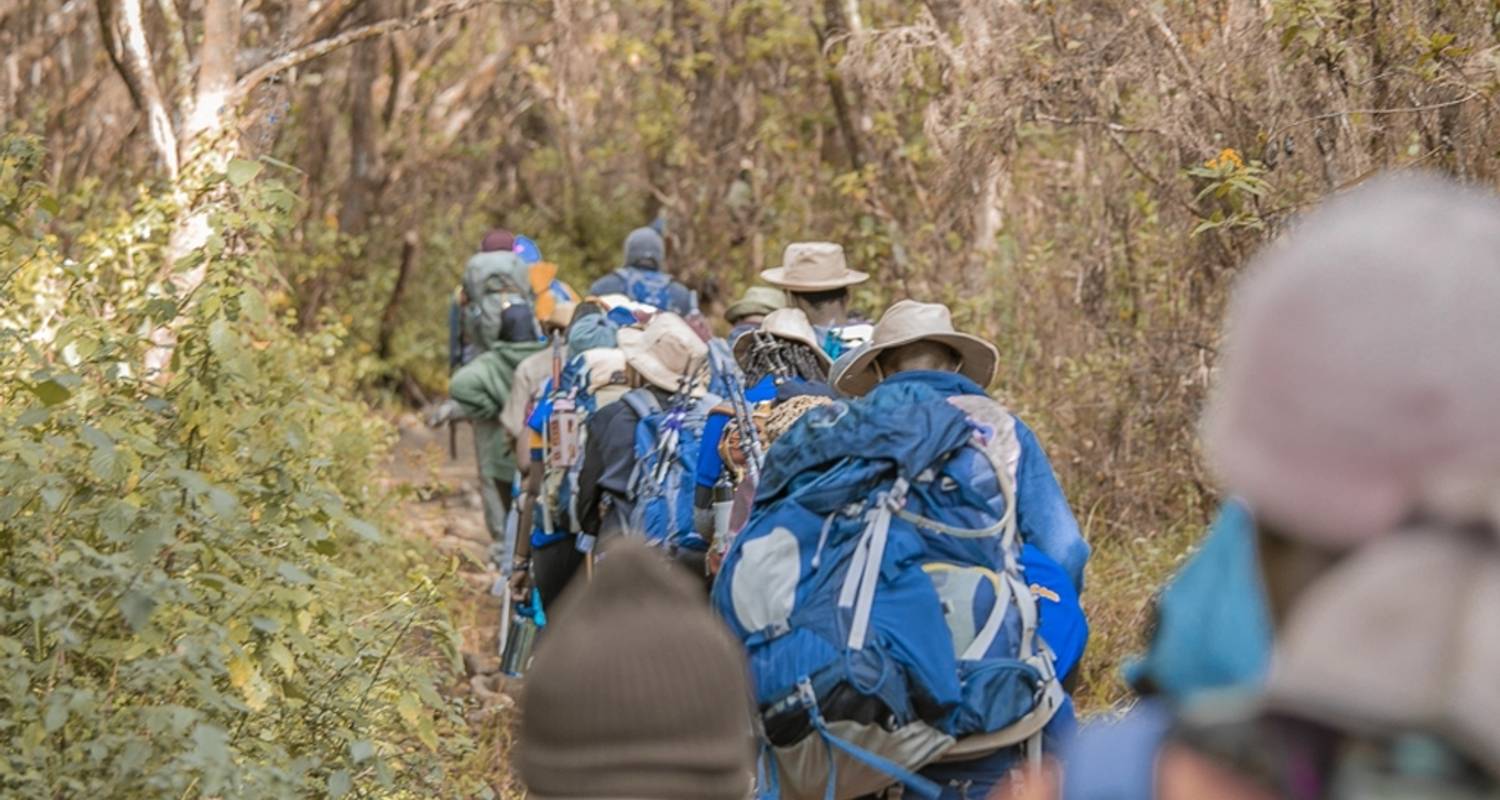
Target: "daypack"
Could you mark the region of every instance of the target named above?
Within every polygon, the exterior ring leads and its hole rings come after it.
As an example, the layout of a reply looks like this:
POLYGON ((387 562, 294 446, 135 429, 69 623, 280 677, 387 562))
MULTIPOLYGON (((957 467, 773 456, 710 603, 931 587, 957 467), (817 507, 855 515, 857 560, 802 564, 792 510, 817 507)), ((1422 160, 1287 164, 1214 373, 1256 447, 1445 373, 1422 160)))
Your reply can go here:
POLYGON ((617 349, 595 349, 578 354, 564 364, 544 401, 552 406, 542 437, 543 488, 537 523, 538 528, 546 537, 581 531, 577 506, 578 480, 583 460, 582 455, 587 444, 587 421, 599 409, 621 398, 628 390, 624 383, 624 357, 617 349))
POLYGON ((1037 608, 1021 568, 1014 502, 1019 447, 1012 416, 992 400, 975 396, 948 398, 918 383, 884 384, 862 400, 836 402, 811 410, 771 446, 751 519, 734 540, 713 590, 713 603, 746 647, 763 730, 760 793, 765 796, 858 798, 899 782, 922 796, 937 797, 940 787, 914 773, 933 762, 969 760, 1024 742, 1037 758, 1041 731, 1065 700, 1047 646, 1036 636, 1037 608))
POLYGON ((487 351, 499 340, 503 312, 512 305, 531 303, 527 266, 513 253, 493 251, 474 254, 466 264, 463 280, 463 292, 466 300, 460 310, 463 344, 474 349, 475 354, 487 351))
POLYGON ((636 427, 634 453, 636 461, 630 480, 629 502, 624 514, 629 531, 670 552, 704 553, 708 545, 694 528, 695 476, 703 430, 709 412, 719 401, 713 394, 702 398, 679 395, 664 409, 651 389, 641 388, 628 393, 622 398, 641 418, 636 427))
POLYGON ((614 273, 621 278, 625 286, 625 293, 631 300, 651 306, 659 310, 671 310, 671 289, 673 282, 671 276, 660 271, 627 266, 616 269, 614 273))

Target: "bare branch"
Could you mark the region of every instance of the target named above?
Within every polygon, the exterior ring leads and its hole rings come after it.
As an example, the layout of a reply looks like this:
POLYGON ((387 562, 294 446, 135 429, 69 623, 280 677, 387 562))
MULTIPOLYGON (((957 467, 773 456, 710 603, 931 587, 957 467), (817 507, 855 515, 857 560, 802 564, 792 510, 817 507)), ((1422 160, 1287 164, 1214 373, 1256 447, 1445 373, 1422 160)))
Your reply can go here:
POLYGON ((312 17, 292 47, 304 47, 332 35, 345 18, 365 0, 327 0, 312 17))
POLYGON ((178 137, 164 104, 147 43, 140 0, 99 0, 98 9, 104 42, 111 59, 127 86, 135 105, 146 114, 151 143, 169 178, 176 179, 179 173, 178 137))
POLYGON ((366 39, 421 26, 449 16, 466 12, 480 5, 494 3, 500 0, 451 0, 434 6, 412 17, 395 18, 354 28, 334 36, 280 55, 255 68, 240 79, 235 89, 233 100, 238 103, 261 83, 276 74, 366 39))
MULTIPOLYGON (((84 0, 69 0, 62 8, 50 15, 45 21, 43 35, 32 38, 21 47, 17 55, 19 64, 28 66, 47 53, 56 45, 71 34, 77 28, 88 5, 84 0)), ((4 19, 14 8, 0 9, 0 20, 4 19)))

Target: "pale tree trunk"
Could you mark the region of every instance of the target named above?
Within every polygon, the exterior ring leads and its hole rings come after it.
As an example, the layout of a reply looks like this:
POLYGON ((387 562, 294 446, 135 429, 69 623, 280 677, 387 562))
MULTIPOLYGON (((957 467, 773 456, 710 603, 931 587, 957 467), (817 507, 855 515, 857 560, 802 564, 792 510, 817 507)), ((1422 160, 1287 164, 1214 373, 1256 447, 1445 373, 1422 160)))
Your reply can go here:
POLYGON ((168 177, 175 182, 180 172, 178 140, 170 115, 164 103, 151 58, 140 0, 100 0, 98 7, 103 37, 110 57, 127 86, 136 105, 146 116, 148 132, 152 148, 168 177))

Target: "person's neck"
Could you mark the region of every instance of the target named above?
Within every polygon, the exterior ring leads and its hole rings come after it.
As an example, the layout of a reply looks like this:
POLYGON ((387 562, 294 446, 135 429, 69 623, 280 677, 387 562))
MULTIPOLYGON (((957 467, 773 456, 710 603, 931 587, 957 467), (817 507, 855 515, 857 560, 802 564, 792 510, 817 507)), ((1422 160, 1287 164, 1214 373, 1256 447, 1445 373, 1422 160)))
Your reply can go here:
POLYGON ((804 304, 803 309, 810 323, 816 327, 832 327, 841 326, 847 323, 848 314, 846 305, 842 303, 830 303, 814 309, 804 304))

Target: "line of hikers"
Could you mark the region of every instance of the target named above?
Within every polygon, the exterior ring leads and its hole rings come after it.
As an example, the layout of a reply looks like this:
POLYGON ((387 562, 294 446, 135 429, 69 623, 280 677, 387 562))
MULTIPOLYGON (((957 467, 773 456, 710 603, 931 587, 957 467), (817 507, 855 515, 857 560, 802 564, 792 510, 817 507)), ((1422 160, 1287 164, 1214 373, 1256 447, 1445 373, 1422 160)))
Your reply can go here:
POLYGON ((1090 551, 1036 434, 989 393, 1000 355, 987 340, 956 330, 946 306, 901 299, 871 324, 850 311, 850 290, 870 276, 849 268, 837 243, 798 243, 723 315, 728 337, 714 337, 693 293, 670 275, 659 229, 641 228, 626 238, 623 265, 579 295, 519 237, 494 231, 468 265, 455 308, 453 400, 434 421, 464 417, 474 421, 488 525, 517 617, 542 628, 534 659, 507 664, 527 674, 516 766, 531 795, 554 798, 928 797, 1145 798, 1497 797, 1500 792, 1500 702, 1484 667, 1500 665, 1500 641, 1485 623, 1500 607, 1494 515, 1500 511, 1500 431, 1492 411, 1500 390, 1500 200, 1429 177, 1385 179, 1330 202, 1248 267, 1230 313, 1218 385, 1206 414, 1205 448, 1231 502, 1156 604, 1149 650, 1127 670, 1142 699, 1120 720, 1077 726, 1069 695, 1090 634, 1080 595, 1090 551))

